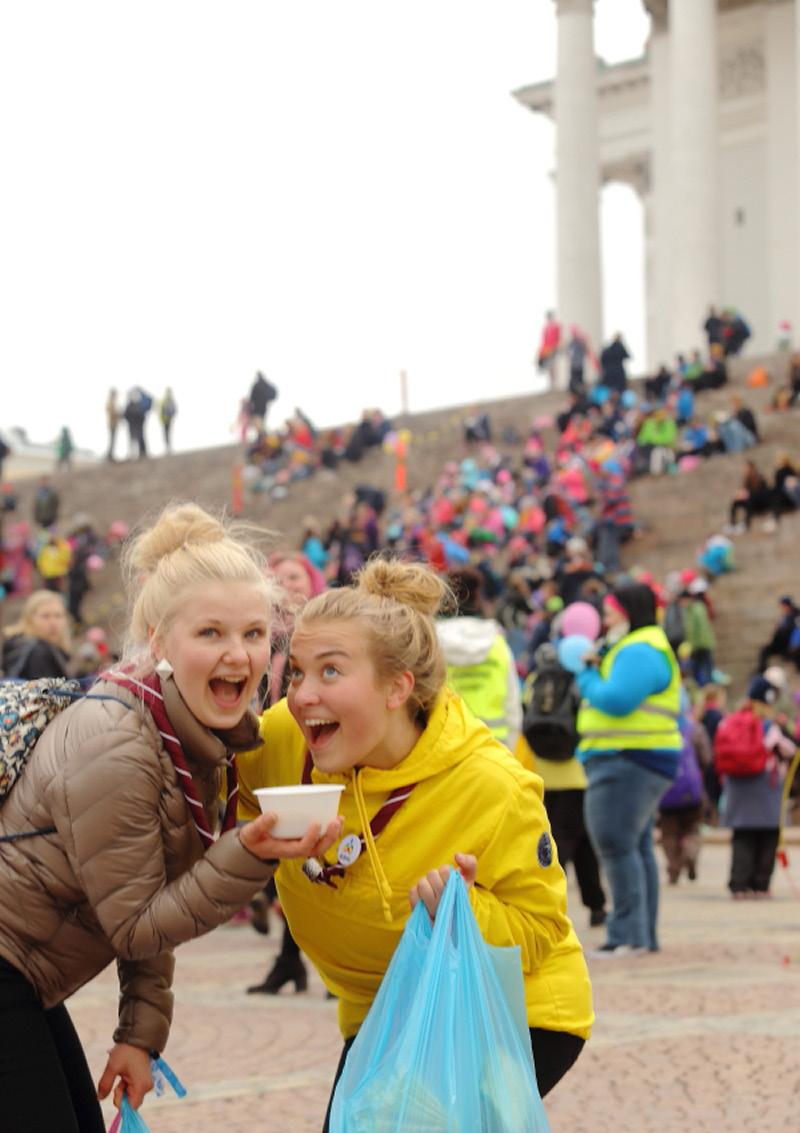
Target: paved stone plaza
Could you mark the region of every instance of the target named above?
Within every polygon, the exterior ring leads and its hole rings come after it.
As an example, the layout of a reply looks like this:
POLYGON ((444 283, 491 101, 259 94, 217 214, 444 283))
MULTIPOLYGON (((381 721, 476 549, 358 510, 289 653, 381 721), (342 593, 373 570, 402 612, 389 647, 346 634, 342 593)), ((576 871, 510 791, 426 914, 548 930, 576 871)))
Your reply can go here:
MULTIPOLYGON (((664 891, 661 953, 654 957, 591 961, 597 1016, 594 1035, 576 1066, 547 1100, 553 1133, 794 1133, 800 1128, 800 891, 800 846, 791 847, 792 869, 776 873, 773 901, 732 902, 723 887, 729 852, 728 845, 706 845, 697 882, 664 891)), ((313 977, 307 995, 246 996, 244 986, 261 978, 277 942, 278 929, 263 939, 246 926, 225 928, 178 951, 176 1021, 167 1057, 190 1091, 186 1100, 148 1098, 142 1112, 154 1133, 318 1133, 340 1047, 334 1004, 325 1000, 321 983, 313 977)), ((97 1077, 114 1027, 115 977, 109 971, 72 999, 71 1009, 97 1077)), ((572 914, 588 948, 603 941, 602 930, 583 931, 586 915, 571 890, 572 914)))

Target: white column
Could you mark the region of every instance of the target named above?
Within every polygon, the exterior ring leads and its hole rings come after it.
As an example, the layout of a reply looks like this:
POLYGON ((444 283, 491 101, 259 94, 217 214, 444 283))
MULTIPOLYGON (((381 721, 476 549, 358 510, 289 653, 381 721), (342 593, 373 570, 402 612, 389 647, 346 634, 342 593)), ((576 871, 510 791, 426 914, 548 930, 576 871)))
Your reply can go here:
POLYGON ((655 370, 662 364, 670 364, 675 352, 672 323, 671 256, 670 131, 669 40, 665 26, 654 18, 648 49, 649 72, 651 99, 652 148, 650 156, 650 193, 646 205, 647 229, 647 248, 650 261, 647 276, 647 349, 648 369, 655 370))
POLYGON ((800 115, 795 89, 796 46, 795 41, 795 6, 792 0, 772 0, 766 11, 767 145, 767 211, 769 230, 769 323, 761 339, 771 345, 778 336, 778 323, 783 320, 792 320, 797 343, 800 330, 797 320, 800 315, 800 275, 798 271, 800 232, 797 214, 799 176, 798 165, 798 119, 800 115))
MULTIPOLYGON (((796 185, 800 186, 800 11, 798 11, 798 0, 795 0, 794 9, 795 32, 794 39, 794 70, 796 115, 795 116, 795 130, 793 139, 795 175, 797 179, 796 185)), ((800 279, 796 278, 793 326, 795 347, 800 341, 800 279)), ((797 275, 800 275, 800 242, 800 222, 796 220, 795 259, 797 275)))
POLYGON ((672 251, 672 348, 684 352, 704 345, 703 325, 708 304, 719 304, 720 257, 717 224, 717 187, 718 143, 717 106, 718 72, 716 24, 717 18, 717 0, 670 0, 669 11, 670 41, 670 111, 672 223, 670 235, 672 251))
POLYGON ((656 370, 663 359, 661 350, 663 314, 658 301, 658 277, 660 273, 657 248, 655 195, 652 186, 642 195, 644 236, 645 332, 646 363, 648 371, 652 373, 656 370))
POLYGON ((599 223, 599 158, 597 88, 598 73, 593 40, 593 0, 556 0, 558 35, 557 73, 555 83, 557 248, 557 314, 566 335, 571 324, 577 324, 588 337, 594 350, 599 351, 602 334, 602 308, 599 223))

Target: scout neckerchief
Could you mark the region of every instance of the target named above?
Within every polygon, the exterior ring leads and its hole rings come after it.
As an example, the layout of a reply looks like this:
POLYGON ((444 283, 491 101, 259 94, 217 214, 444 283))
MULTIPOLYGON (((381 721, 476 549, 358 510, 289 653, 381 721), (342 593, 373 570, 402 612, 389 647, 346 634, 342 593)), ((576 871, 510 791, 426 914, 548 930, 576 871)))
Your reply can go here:
MULTIPOLYGON (((196 793, 184 750, 174 730, 167 714, 159 676, 154 673, 139 680, 124 671, 116 670, 102 674, 102 679, 111 681, 127 689, 137 697, 149 710, 158 730, 164 746, 171 759, 196 829, 204 845, 210 847, 217 839, 209 826, 204 807, 196 793)), ((231 754, 225 759, 227 784, 225 812, 221 826, 222 833, 236 826, 238 788, 235 755, 231 754)))
MULTIPOLYGON (((367 847, 364 833, 360 835, 351 834, 342 839, 337 848, 337 864, 332 865, 315 858, 308 858, 301 868, 310 882, 323 883, 336 888, 333 878, 344 876, 347 867, 353 864, 367 847)), ((373 839, 379 835, 408 798, 417 784, 413 783, 394 789, 369 824, 369 836, 373 839)), ((313 765, 311 754, 307 751, 302 776, 302 784, 307 785, 311 784, 311 773, 313 765)))

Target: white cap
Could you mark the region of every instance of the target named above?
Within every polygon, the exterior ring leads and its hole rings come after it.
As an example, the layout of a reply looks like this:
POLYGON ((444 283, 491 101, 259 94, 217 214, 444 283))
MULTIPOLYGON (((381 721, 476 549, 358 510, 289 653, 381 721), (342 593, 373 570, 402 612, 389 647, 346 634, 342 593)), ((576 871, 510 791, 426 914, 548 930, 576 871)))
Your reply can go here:
POLYGON ((767 668, 763 674, 766 680, 777 689, 784 689, 786 685, 786 671, 780 666, 774 665, 767 668))
POLYGON ((568 539, 565 549, 568 555, 573 556, 583 555, 588 553, 589 549, 587 541, 583 538, 579 536, 574 536, 568 539))

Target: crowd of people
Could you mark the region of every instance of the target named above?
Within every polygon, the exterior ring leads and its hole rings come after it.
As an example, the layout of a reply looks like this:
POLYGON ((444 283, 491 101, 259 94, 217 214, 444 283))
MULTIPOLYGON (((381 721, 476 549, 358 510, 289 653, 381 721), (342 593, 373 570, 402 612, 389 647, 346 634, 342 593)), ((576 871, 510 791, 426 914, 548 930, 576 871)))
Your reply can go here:
POLYGON ((286 498, 292 483, 306 480, 320 471, 334 472, 342 461, 357 465, 370 450, 379 449, 394 435, 392 422, 378 409, 365 409, 359 421, 345 426, 320 430, 300 407, 296 407, 292 416, 278 428, 267 429, 264 418, 252 413, 247 407, 251 403, 244 401, 237 430, 244 452, 243 481, 250 492, 274 499, 286 498))
POLYGON ((114 388, 110 388, 105 406, 108 440, 106 459, 111 462, 119 459, 116 454, 116 442, 118 430, 124 421, 127 432, 127 459, 146 459, 149 454, 147 436, 151 411, 156 413, 161 427, 164 453, 172 452, 172 431, 178 409, 172 389, 167 386, 162 397, 156 401, 150 393, 137 384, 127 392, 124 404, 120 405, 118 391, 114 388))
MULTIPOLYGON (((446 463, 436 483, 393 507, 369 499, 367 488, 345 499, 342 514, 325 529, 309 516, 299 550, 332 587, 342 586, 380 549, 400 558, 427 561, 465 592, 456 617, 440 622, 440 638, 448 665, 448 679, 501 742, 516 750, 543 777, 550 820, 565 864, 572 860, 592 926, 607 923, 608 941, 597 951, 612 955, 658 946, 655 915, 657 884, 652 832, 659 828, 669 883, 697 875, 701 823, 725 823, 748 832, 735 804, 736 788, 726 793, 713 760, 714 727, 727 715, 727 677, 715 663, 713 581, 733 567, 733 547, 724 533, 714 533, 698 551, 697 561, 661 580, 635 568, 628 576, 621 568, 620 549, 637 531, 626 487, 627 477, 662 470, 640 457, 648 442, 641 429, 648 420, 692 420, 685 374, 677 365, 655 408, 605 389, 591 396, 574 391, 558 420, 555 451, 546 453, 542 427, 531 430, 518 466, 493 445, 489 415, 475 412, 463 421, 467 458, 446 463), (628 694, 646 702, 666 675, 677 723, 668 747, 642 759, 641 812, 620 816, 607 748, 583 750, 585 755, 558 767, 526 747, 520 732, 524 709, 518 685, 527 679, 534 689, 544 652, 558 642, 563 613, 578 602, 593 605, 612 626, 615 612, 629 634, 640 630, 651 636, 630 654, 639 683, 647 671, 641 660, 652 655, 655 686, 649 689, 625 678, 628 694), (616 595, 625 610, 626 583, 638 589, 639 614, 621 613, 608 600, 616 595), (598 859, 613 894, 609 915, 598 859), (641 879, 638 897, 627 912, 634 874, 641 879), (621 851, 633 856, 625 870, 616 869, 621 851)), ((747 698, 748 710, 784 737, 769 770, 769 806, 757 816, 778 843, 776 811, 795 738, 796 705, 783 693, 787 674, 773 664, 767 694, 756 669, 747 698)), ((741 425, 758 444, 759 430, 753 412, 736 396, 723 423, 734 422, 726 451, 739 451, 735 434, 741 425)), ((767 893, 775 855, 769 868, 742 885, 739 864, 731 871, 731 893, 767 893)), ((602 663, 596 671, 595 696, 615 700, 621 676, 602 673, 602 663)), ((788 658, 796 611, 773 651, 788 658)), ((584 700, 591 700, 589 676, 577 680, 584 700)), ((628 750, 620 767, 626 772, 632 756, 628 750)), ((734 847, 750 836, 735 833, 734 847)))
MULTIPOLYGON (((715 361, 693 378, 679 365, 640 399, 624 378, 624 344, 618 338, 589 389, 575 352, 567 403, 553 420, 536 419, 515 455, 495 444, 487 413, 464 420, 466 456, 445 461, 433 483, 393 497, 368 482, 355 487, 328 522, 307 515, 298 545, 266 560, 241 533, 193 505, 172 506, 124 548, 129 631, 117 658, 97 639, 90 691, 53 714, 0 810, 0 885, 9 913, 0 927, 0 1018, 15 1053, 15 1074, 0 1074, 0 1103, 11 1133, 48 1126, 101 1131, 98 1094, 139 1104, 152 1085, 150 1054, 164 1050, 170 1028, 173 949, 252 906, 263 932, 276 897, 284 920, 281 952, 253 993, 306 988, 305 954, 338 1004, 343 1044, 334 1090, 413 908, 421 902, 434 921, 451 869, 459 871, 484 940, 520 948, 526 1022, 540 1093, 545 1096, 578 1060, 593 1023, 591 986, 583 949, 567 912, 565 866, 572 864, 591 928, 605 933, 589 955, 598 961, 659 951, 659 838, 669 885, 699 876, 702 823, 725 823, 733 832, 728 888, 734 899, 768 898, 798 742, 798 712, 785 662, 800 668, 800 608, 785 594, 773 634, 759 651, 744 699, 728 706, 728 679, 716 662, 714 586, 735 564, 726 532, 712 532, 691 563, 662 577, 622 561, 639 528, 627 487, 631 477, 679 472, 716 451, 742 451, 739 425, 757 444, 759 423, 740 401, 706 438, 687 451, 702 374, 723 374, 715 361), (119 1019, 106 1066, 95 1088, 63 1001, 115 957, 120 975, 119 1019), (339 819, 289 841, 273 837, 274 815, 260 813, 256 788, 302 784, 342 785, 339 819)), ((7 678, 76 676, 69 633, 82 628, 79 593, 69 591, 72 563, 116 554, 128 529, 97 535, 86 516, 59 535, 60 495, 43 477, 15 560, 3 549, 8 589, 28 597, 19 622, 5 631, 2 663, 7 678)), ((266 429, 269 382, 259 373, 248 401, 245 442, 266 492, 387 442, 392 424, 372 410, 346 435, 320 437, 303 412, 276 434, 266 429)), ((755 486, 730 519, 759 513, 755 486)), ((780 463, 781 490, 790 497, 795 473, 788 458, 780 463)), ((18 519, 7 492, 6 544, 18 519)))
POLYGON ((782 515, 796 511, 800 506, 800 469, 785 451, 777 455, 771 480, 766 477, 752 460, 745 460, 741 484, 730 504, 729 521, 725 529, 729 534, 741 534, 748 531, 755 516, 768 515, 763 525, 763 530, 770 533, 777 531, 782 515))
POLYGON ((112 649, 106 624, 87 625, 83 606, 93 587, 93 578, 116 558, 129 530, 125 521, 115 520, 101 535, 88 515, 78 512, 67 518, 63 517, 61 494, 50 476, 40 476, 33 496, 30 517, 24 518, 14 487, 4 484, 0 503, 3 513, 2 559, 0 563, 0 600, 7 598, 23 601, 16 621, 3 627, 1 668, 6 677, 33 679, 40 677, 88 677, 97 672, 108 659, 112 649))
MULTIPOLYGON (((728 381, 725 357, 739 352, 750 332, 741 316, 729 311, 718 315, 712 307, 704 328, 708 336, 709 355, 704 361, 699 351, 677 355, 672 370, 664 366, 644 383, 643 397, 628 387, 624 364, 627 353, 619 335, 604 349, 599 360, 593 359, 579 330, 573 326, 567 348, 570 360, 569 400, 557 419, 558 428, 569 443, 576 434, 575 420, 583 433, 601 432, 620 446, 631 476, 648 472, 657 476, 692 469, 715 454, 742 453, 758 445, 761 438, 757 415, 738 392, 730 397, 729 408, 702 414, 698 396, 703 390, 724 388, 728 381), (597 377, 595 384, 588 384, 584 366, 589 359, 595 362, 597 377), (580 342, 584 348, 576 354, 572 344, 580 342)), ((800 469, 788 452, 779 453, 771 474, 764 474, 751 458, 744 461, 741 485, 730 502, 724 535, 739 535, 748 531, 755 516, 765 516, 764 531, 776 532, 782 515, 800 508, 800 469)), ((773 399, 773 410, 791 408, 800 392, 800 361, 792 355, 789 385, 773 399)), ((553 315, 549 313, 540 354, 552 362, 552 351, 557 349, 553 315)), ((486 436, 487 425, 484 421, 478 436, 486 436)), ((756 375, 766 371, 756 366, 756 375)))
MULTIPOLYGON (((621 333, 617 331, 596 355, 584 329, 572 324, 566 337, 555 311, 546 311, 536 358, 538 369, 546 376, 549 390, 557 388, 559 358, 564 358, 568 366, 568 390, 582 394, 591 383, 590 373, 594 375, 595 383, 621 394, 629 387, 625 365, 630 355, 621 333)), ((693 350, 688 359, 682 354, 677 354, 675 370, 697 390, 717 387, 725 381, 725 359, 740 354, 752 332, 743 315, 732 307, 719 311, 711 305, 701 328, 707 340, 708 359, 704 361, 699 350, 693 350)), ((655 389, 657 399, 661 397, 660 384, 670 382, 670 371, 662 364, 655 376, 650 379, 649 388, 655 389)))

